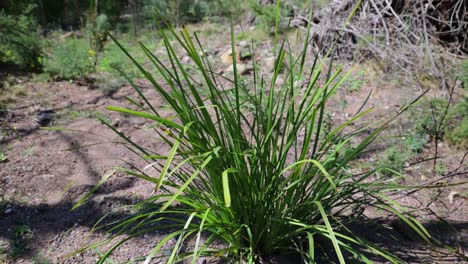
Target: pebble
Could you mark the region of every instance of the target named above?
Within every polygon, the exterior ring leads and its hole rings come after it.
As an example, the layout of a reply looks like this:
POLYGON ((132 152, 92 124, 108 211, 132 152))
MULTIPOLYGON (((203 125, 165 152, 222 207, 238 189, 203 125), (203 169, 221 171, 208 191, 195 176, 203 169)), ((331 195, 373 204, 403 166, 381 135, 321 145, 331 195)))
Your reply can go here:
POLYGON ((114 119, 111 125, 115 127, 118 127, 120 124, 120 119, 116 118, 117 119, 114 119))
POLYGON ((12 213, 13 211, 13 209, 12 208, 8 208, 4 211, 5 215, 6 213, 7 215, 12 213))
POLYGON ((87 99, 85 102, 85 104, 96 104, 99 100, 101 98, 97 97, 92 97, 94 98, 87 99))

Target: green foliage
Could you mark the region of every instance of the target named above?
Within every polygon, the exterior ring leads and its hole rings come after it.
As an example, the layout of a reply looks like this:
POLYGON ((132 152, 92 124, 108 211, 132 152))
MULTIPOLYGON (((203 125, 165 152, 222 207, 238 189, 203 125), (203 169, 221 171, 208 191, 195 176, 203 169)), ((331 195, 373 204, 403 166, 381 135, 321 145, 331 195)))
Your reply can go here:
POLYGON ((112 28, 112 27, 106 14, 100 14, 96 19, 95 23, 93 25, 89 25, 88 27, 91 34, 91 42, 94 50, 98 52, 101 52, 104 46, 104 44, 107 38, 107 35, 112 28))
POLYGON ((34 235, 29 225, 25 223, 18 225, 14 228, 13 233, 11 248, 11 250, 10 254, 13 259, 17 259, 18 258, 27 251, 29 243, 30 243, 34 236, 34 235))
POLYGON ((8 15, 2 10, 0 10, 0 63, 12 63, 17 65, 22 68, 27 69, 39 70, 41 67, 41 58, 42 54, 41 39, 35 28, 35 21, 31 15, 35 7, 34 5, 29 5, 20 15, 16 16, 8 15))
POLYGON ((405 149, 414 154, 414 153, 418 153, 422 152, 424 148, 427 143, 426 135, 416 132, 413 131, 406 135, 404 142, 405 149))
POLYGON ((415 128, 419 133, 428 135, 432 138, 442 139, 444 132, 443 128, 444 124, 444 119, 447 113, 448 106, 449 102, 445 99, 441 98, 434 98, 429 102, 421 105, 421 108, 418 109, 420 114, 416 117, 417 123, 415 128))
POLYGON ((199 1, 201 12, 205 19, 212 19, 212 17, 231 17, 229 16, 239 17, 239 13, 240 14, 245 11, 248 6, 248 1, 240 0, 222 0, 212 1, 207 0, 203 1, 199 1))
POLYGON ((387 149, 386 149, 383 155, 379 160, 378 165, 380 169, 381 167, 381 171, 380 171, 383 176, 387 177, 391 176, 395 174, 395 172, 400 173, 402 172, 405 165, 405 161, 407 160, 407 153, 401 149, 397 147, 391 147, 387 149))
POLYGON ((154 10, 158 10, 160 21, 167 21, 174 25, 180 25, 188 23, 192 23, 201 21, 205 19, 211 19, 211 17, 228 17, 232 15, 238 15, 245 7, 244 1, 238 0, 188 0, 170 1, 148 0, 144 0, 142 6, 142 15, 146 21, 152 20, 154 15, 154 10))
MULTIPOLYGON (((264 255, 297 253, 307 262, 312 263, 325 256, 322 250, 331 251, 341 264, 345 262, 344 251, 363 261, 370 261, 359 250, 363 248, 392 262, 400 262, 398 258, 370 243, 355 237, 346 227, 350 222, 359 221, 360 213, 369 205, 393 213, 410 225, 413 230, 428 242, 430 238, 426 230, 402 207, 384 195, 387 188, 393 191, 398 188, 374 178, 375 171, 365 172, 356 177, 349 173, 350 165, 381 132, 391 120, 387 120, 354 145, 352 138, 366 129, 350 133, 343 130, 373 109, 364 110, 323 136, 323 128, 327 113, 326 104, 329 98, 346 78, 338 79, 339 72, 334 73, 330 64, 330 74, 322 74, 324 66, 318 59, 309 67, 305 67, 307 53, 305 49, 298 58, 286 57, 286 52, 281 48, 276 59, 282 65, 283 60, 302 62, 289 66, 283 86, 274 87, 279 76, 280 66, 269 77, 261 77, 255 66, 252 85, 245 85, 238 73, 236 63, 231 86, 221 85, 220 77, 213 73, 210 61, 199 56, 201 48, 197 38, 184 31, 179 34, 174 31, 170 33, 184 49, 194 65, 189 73, 181 63, 172 43, 164 35, 164 44, 170 61, 162 61, 143 45, 142 49, 161 77, 157 79, 116 42, 145 76, 173 112, 170 117, 164 118, 132 81, 131 84, 144 102, 144 107, 135 102, 135 109, 108 106, 109 110, 153 120, 155 131, 171 150, 167 153, 140 145, 107 123, 109 127, 121 136, 134 153, 138 153, 149 165, 144 169, 115 168, 145 181, 155 187, 154 195, 133 208, 138 213, 109 228, 116 237, 124 231, 131 237, 158 230, 175 230, 162 239, 145 259, 147 263, 155 258, 164 257, 163 246, 169 241, 176 239, 170 254, 162 262, 176 263, 189 258, 194 264, 200 256, 226 256, 238 261, 244 260, 249 263, 258 263, 264 255), (310 82, 301 95, 297 93, 296 81, 299 76, 311 76, 310 82), (196 242, 190 250, 180 251, 193 237, 196 242), (146 173, 149 168, 157 170, 159 175, 146 173), (249 106, 250 111, 245 111, 245 105, 249 106), (351 213, 352 219, 345 220, 351 213)), ((103 263, 124 240, 115 244, 97 263, 103 263)), ((112 171, 92 190, 95 190, 111 176, 112 171)), ((74 207, 80 206, 89 194, 74 207)), ((231 40, 235 35, 231 27, 231 40)))
POLYGON ((82 39, 70 39, 53 47, 50 55, 45 58, 44 63, 44 71, 54 76, 65 79, 72 79, 83 78, 85 77, 94 71, 94 65, 96 54, 91 48, 88 42, 82 39))
POLYGON ((104 35, 108 33, 112 28, 112 27, 106 14, 100 14, 96 19, 96 31, 100 34, 104 35))
MULTIPOLYGON (((251 10, 255 13, 255 21, 258 26, 263 30, 267 32, 271 32, 275 28, 277 23, 287 23, 290 16, 293 12, 293 8, 299 6, 292 3, 296 1, 272 1, 272 3, 262 4, 255 0, 249 0, 251 10)), ((304 2, 298 5, 300 6, 304 5, 304 2)))
POLYGON ((451 108, 448 115, 446 133, 446 137, 450 142, 463 148, 468 148, 468 96, 465 96, 462 100, 451 108))
MULTIPOLYGON (((12 151, 11 150, 11 146, 7 145, 0 144, 0 162, 4 162, 8 161, 8 152, 12 151)), ((5 133, 7 132, 2 132, 5 133)), ((2 136, 3 138, 3 135, 2 136)))
POLYGON ((144 8, 142 8, 143 16, 147 18, 152 18, 154 14, 154 10, 157 10, 161 19, 161 20, 168 21, 176 25, 185 24, 185 23, 201 21, 203 16, 202 12, 201 7, 203 1, 185 0, 171 1, 146 0, 144 3, 144 8))
MULTIPOLYGON (((130 78, 140 77, 142 75, 138 69, 125 54, 122 53, 120 49, 117 45, 113 43, 105 46, 100 59, 98 63, 97 68, 99 71, 113 74, 115 76, 120 76, 123 74, 130 78)), ((128 49, 133 48, 134 45, 129 44, 124 46, 128 49)))
POLYGON ((462 147, 468 146, 468 96, 465 96, 462 100, 453 106, 449 105, 448 100, 443 98, 435 98, 429 101, 422 102, 416 105, 411 111, 412 120, 414 120, 414 124, 411 130, 413 135, 422 139, 427 137, 440 140, 447 139, 450 143, 462 147))
POLYGON ((0 162, 8 161, 7 160, 8 158, 5 152, 1 151, 0 152, 0 162))
POLYGON ((468 91, 468 60, 465 60, 455 66, 451 72, 450 76, 454 79, 456 78, 462 82, 463 88, 463 89, 468 91))
POLYGON ((251 0, 250 3, 251 3, 251 7, 254 12, 256 16, 256 23, 262 27, 263 29, 268 31, 275 27, 277 19, 277 9, 276 4, 271 4, 261 5, 257 2, 259 1, 251 0))
POLYGON ((352 74, 354 75, 350 77, 344 82, 343 86, 350 92, 359 92, 362 86, 366 83, 365 74, 365 70, 362 69, 358 71, 352 74))

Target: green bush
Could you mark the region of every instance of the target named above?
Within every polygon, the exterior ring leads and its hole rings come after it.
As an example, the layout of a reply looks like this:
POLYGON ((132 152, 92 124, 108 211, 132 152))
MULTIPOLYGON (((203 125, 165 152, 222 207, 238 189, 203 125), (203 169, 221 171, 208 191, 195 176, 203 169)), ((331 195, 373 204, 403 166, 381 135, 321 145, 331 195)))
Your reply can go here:
POLYGON ((20 16, 12 16, 7 14, 2 10, 0 10, 0 63, 12 63, 17 65, 22 68, 26 69, 39 70, 41 66, 42 49, 41 38, 35 28, 35 20, 31 17, 30 13, 32 13, 35 7, 34 5, 30 5, 20 16))
POLYGON ((401 174, 405 165, 405 163, 408 157, 407 156, 407 152, 400 149, 396 147, 391 147, 387 149, 386 149, 383 155, 379 160, 378 165, 381 170, 380 172, 383 176, 388 177, 389 177, 395 174, 395 172, 401 174))
POLYGON ((446 116, 448 112, 448 101, 443 98, 434 98, 427 102, 422 102, 419 107, 414 110, 417 111, 417 115, 415 115, 413 120, 416 120, 415 129, 418 133, 427 135, 432 138, 442 139, 444 135, 444 128, 446 120, 446 116))
POLYGON ((423 138, 427 136, 432 139, 442 140, 447 139, 450 143, 462 147, 468 146, 468 96, 465 96, 461 101, 451 106, 446 98, 435 98, 431 100, 422 102, 416 105, 411 111, 412 120, 415 120, 412 129, 411 127, 412 132, 416 137, 423 138))
POLYGON ((261 5, 258 1, 254 0, 250 0, 250 8, 254 11, 256 19, 255 21, 258 26, 267 32, 271 32, 273 28, 275 28, 277 24, 286 22, 287 19, 292 11, 292 5, 286 1, 283 1, 270 4, 265 4, 261 5), (278 4, 279 2, 279 8, 278 4))
POLYGON ((461 101, 455 105, 450 109, 447 122, 446 135, 448 141, 462 148, 468 148, 468 96, 465 96, 462 101, 461 101))
POLYGON ((91 73, 94 71, 94 64, 96 59, 96 55, 86 40, 80 39, 70 39, 53 47, 52 52, 44 59, 44 71, 59 78, 68 79, 74 79, 87 77, 91 73))
MULTIPOLYGON (((157 79, 121 47, 145 76, 173 112, 168 118, 162 117, 158 111, 159 105, 152 105, 135 84, 131 83, 146 105, 135 104, 136 109, 108 106, 109 110, 153 120, 155 132, 170 148, 168 154, 140 145, 108 123, 101 120, 122 137, 133 152, 139 154, 148 164, 145 169, 115 169, 146 181, 154 187, 154 195, 132 207, 135 214, 109 227, 114 238, 125 232, 129 236, 111 247, 97 263, 105 263, 115 249, 132 237, 159 230, 171 230, 146 257, 146 264, 160 257, 164 263, 177 263, 190 258, 194 264, 202 256, 227 257, 237 262, 258 263, 266 256, 274 254, 297 254, 308 264, 328 256, 329 261, 371 262, 366 255, 372 253, 395 263, 401 260, 370 242, 360 239, 348 229, 348 225, 360 221, 364 209, 369 206, 392 213, 408 224, 415 233, 429 242, 430 236, 421 224, 408 213, 405 208, 385 195, 385 190, 394 191, 400 187, 385 182, 384 178, 374 178, 376 171, 369 171, 356 175, 351 174, 353 163, 369 144, 374 141, 392 119, 385 121, 357 143, 353 143, 355 136, 365 134, 367 128, 350 133, 349 126, 373 109, 364 110, 322 136, 327 110, 326 103, 349 74, 339 80, 339 72, 322 75, 324 64, 316 59, 309 72, 304 73, 307 51, 302 51, 299 58, 286 58, 284 49, 279 49, 277 59, 279 66, 285 60, 298 62, 288 68, 283 85, 276 87, 280 66, 268 77, 261 77, 255 66, 251 88, 241 80, 235 62, 232 85, 221 85, 220 77, 214 74, 209 60, 199 55, 202 48, 194 43, 195 38, 185 30, 179 34, 172 32, 195 66, 188 72, 180 62, 168 38, 164 37, 164 43, 171 60, 163 62, 146 47, 141 47, 161 77, 157 79), (299 95, 296 79, 306 75, 312 77, 308 85, 299 95), (165 254, 164 245, 174 239, 170 254, 165 254), (149 168, 157 169, 157 175, 147 173, 149 168), (245 111, 246 104, 251 111, 245 111)), ((93 189, 95 190, 110 177, 111 173, 93 189)), ((80 206, 90 193, 74 207, 80 206)), ((87 248, 94 248, 104 244, 100 243, 87 248)), ((232 28, 231 39, 235 40, 232 28)), ((143 260, 137 257, 132 261, 143 260)))
POLYGON ((461 81, 463 86, 463 89, 468 90, 468 60, 464 60, 464 61, 456 65, 455 66, 450 75, 454 80, 456 78, 461 81))
MULTIPOLYGON (((98 71, 107 72, 119 77, 123 72, 127 77, 132 78, 142 76, 138 69, 125 54, 122 53, 119 47, 115 44, 110 44, 105 46, 98 63, 98 68, 97 66, 98 71)), ((127 49, 131 47, 131 45, 126 45, 127 49)))

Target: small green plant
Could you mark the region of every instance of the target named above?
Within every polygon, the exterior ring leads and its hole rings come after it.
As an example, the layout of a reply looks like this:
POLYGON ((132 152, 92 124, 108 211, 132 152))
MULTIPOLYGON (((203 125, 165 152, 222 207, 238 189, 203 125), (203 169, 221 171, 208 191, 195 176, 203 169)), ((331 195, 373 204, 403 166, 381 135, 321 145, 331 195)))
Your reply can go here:
POLYGON ((92 32, 92 39, 93 49, 97 51, 98 52, 102 51, 105 42, 107 38, 107 35, 112 28, 112 27, 106 14, 100 14, 96 19, 92 32))
POLYGON ((8 160, 8 158, 6 154, 2 151, 0 153, 0 162, 4 162, 8 160))
POLYGON ((256 24, 264 31, 269 33, 276 29, 277 29, 278 24, 282 18, 286 18, 291 11, 291 7, 283 2, 284 1, 273 2, 265 4, 260 4, 258 1, 252 0, 249 1, 251 8, 256 15, 256 24))
POLYGON ((411 132, 405 136, 404 145, 406 150, 407 150, 412 153, 421 153, 427 143, 426 135, 418 133, 419 132, 411 132))
POLYGON ((434 98, 426 103, 421 104, 420 108, 414 109, 418 112, 418 116, 414 119, 418 122, 415 127, 415 128, 418 133, 427 135, 433 139, 442 139, 445 133, 444 128, 445 124, 444 124, 448 106, 449 102, 445 99, 441 98, 434 98))
POLYGON ((468 60, 463 60, 462 62, 456 65, 455 66, 452 70, 450 75, 453 79, 457 79, 461 81, 462 82, 462 86, 465 91, 468 91, 468 60))
POLYGON ((48 259, 41 253, 38 253, 35 257, 34 255, 33 262, 35 264, 52 264, 52 262, 48 259))
POLYGON ((25 149, 20 153, 24 156, 31 156, 34 152, 34 147, 30 147, 25 149))
POLYGON ((436 164, 436 166, 435 171, 437 175, 441 175, 443 176, 446 172, 447 174, 448 168, 445 164, 439 162, 439 163, 436 164))
POLYGON ((405 152, 400 149, 396 147, 391 147, 387 149, 386 149, 384 153, 383 152, 383 157, 379 160, 378 165, 381 169, 381 171, 382 175, 387 177, 391 176, 395 174, 395 172, 400 173, 402 172, 405 165, 405 162, 407 158, 405 152))
POLYGON ((359 92, 361 88, 366 82, 365 76, 365 72, 364 70, 360 70, 356 72, 355 72, 352 77, 350 77, 345 81, 343 85, 347 91, 351 92, 351 93, 355 92, 359 92))
POLYGON ((459 102, 454 105, 450 105, 448 100, 441 98, 435 98, 429 101, 419 103, 411 111, 412 119, 416 121, 411 129, 411 134, 422 140, 427 137, 432 140, 436 139, 441 140, 447 139, 451 143, 457 146, 463 147, 468 146, 468 96, 464 96, 459 102))
POLYGON ((2 145, 0 145, 0 162, 6 162, 8 159, 7 150, 8 152, 8 147, 6 147, 2 145))
POLYGON ((33 233, 28 224, 22 224, 15 227, 13 233, 13 240, 11 246, 11 250, 10 254, 13 259, 16 259, 23 254, 28 250, 29 243, 33 238, 33 233))
MULTIPOLYGON (((123 54, 120 49, 116 44, 110 44, 105 46, 100 59, 96 68, 100 71, 112 74, 116 78, 122 78, 122 74, 130 78, 142 77, 143 76, 136 66, 133 65, 130 59, 123 54)), ((128 49, 133 48, 132 44, 125 45, 128 49)))
POLYGON ((47 82, 51 80, 52 79, 49 73, 45 72, 44 73, 34 74, 32 80, 32 82, 47 82))
POLYGON ((468 96, 465 96, 461 101, 453 106, 449 111, 447 121, 446 136, 449 142, 458 146, 462 148, 468 148, 468 96))
POLYGON ((69 39, 55 46, 50 55, 47 56, 44 61, 44 71, 54 76, 64 79, 73 79, 84 78, 94 71, 94 64, 96 57, 96 53, 91 48, 88 42, 82 39, 69 39))

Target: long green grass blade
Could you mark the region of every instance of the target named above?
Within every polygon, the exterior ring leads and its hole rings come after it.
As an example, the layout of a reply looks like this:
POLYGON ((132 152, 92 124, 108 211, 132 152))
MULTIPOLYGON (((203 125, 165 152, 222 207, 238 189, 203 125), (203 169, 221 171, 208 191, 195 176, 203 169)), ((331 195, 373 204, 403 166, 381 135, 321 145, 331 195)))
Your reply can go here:
POLYGON ((326 214, 323 208, 321 203, 318 201, 314 201, 314 202, 317 206, 319 210, 323 220, 327 228, 328 233, 330 236, 330 238, 335 250, 335 252, 339 260, 340 264, 344 264, 346 263, 342 254, 339 244, 338 240, 336 238, 335 234, 326 214))

